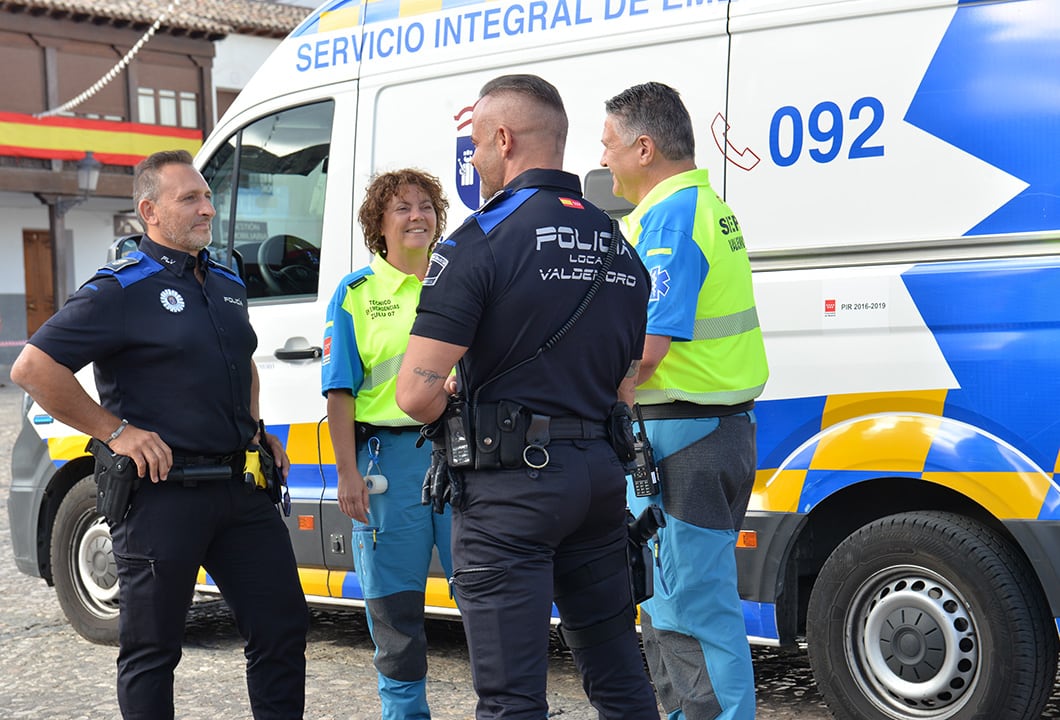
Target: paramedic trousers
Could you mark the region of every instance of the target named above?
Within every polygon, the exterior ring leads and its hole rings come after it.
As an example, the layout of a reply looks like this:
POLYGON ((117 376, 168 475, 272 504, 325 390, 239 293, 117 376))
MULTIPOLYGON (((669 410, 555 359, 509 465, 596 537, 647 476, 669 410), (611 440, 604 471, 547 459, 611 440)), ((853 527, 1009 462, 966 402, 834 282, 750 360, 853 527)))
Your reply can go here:
POLYGON ((464 502, 453 510, 453 589, 460 607, 471 658, 473 683, 478 696, 477 719, 545 720, 548 710, 546 695, 551 608, 554 600, 565 630, 607 629, 588 646, 571 649, 586 693, 602 720, 658 718, 655 696, 645 672, 635 629, 626 553, 625 474, 614 452, 605 440, 554 441, 547 447, 551 460, 544 468, 464 472, 464 502), (553 596, 556 583, 572 588, 553 596))
POLYGON ((737 583, 735 540, 745 514, 753 484, 756 459, 755 426, 753 411, 719 418, 647 420, 646 429, 662 474, 662 495, 637 499, 630 488, 627 496, 634 515, 651 502, 662 505, 667 523, 658 533, 653 597, 641 605, 641 624, 645 655, 662 705, 670 720, 752 720, 755 715, 754 676, 737 583))
POLYGON ((206 481, 189 488, 177 482, 141 482, 127 517, 111 529, 120 586, 119 649, 117 665, 118 701, 125 720, 166 720, 174 717, 173 672, 181 657, 185 621, 200 565, 210 574, 232 612, 245 645, 247 683, 254 720, 298 720, 304 715, 305 653, 308 612, 297 571, 289 534, 279 513, 263 491, 246 489, 240 479, 206 481))
MULTIPOLYGON (((449 509, 441 516, 420 501, 424 474, 430 463, 430 443, 416 449, 419 425, 414 430, 397 433, 378 428, 372 446, 378 450, 371 473, 384 475, 388 480, 387 491, 369 496, 369 525, 353 521, 353 546, 356 577, 365 599, 369 629, 375 646, 374 663, 377 670, 382 720, 427 720, 430 716, 426 693, 427 643, 424 621, 425 587, 435 545, 446 578, 452 575, 452 563, 450 558, 451 520, 449 509)), ((358 464, 364 473, 370 459, 363 445, 358 443, 358 464)))

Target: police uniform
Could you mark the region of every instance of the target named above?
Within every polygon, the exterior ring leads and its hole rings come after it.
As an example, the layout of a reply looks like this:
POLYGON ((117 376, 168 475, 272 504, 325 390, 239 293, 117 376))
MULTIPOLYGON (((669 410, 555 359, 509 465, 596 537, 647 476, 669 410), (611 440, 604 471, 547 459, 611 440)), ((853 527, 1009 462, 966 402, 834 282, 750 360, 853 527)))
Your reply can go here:
MULTIPOLYGON (((464 472, 463 499, 453 508, 453 585, 469 643, 479 718, 543 718, 547 711, 546 690, 550 613, 554 600, 588 696, 603 719, 657 717, 655 696, 645 674, 635 632, 627 562, 623 468, 601 429, 632 359, 641 357, 648 286, 644 267, 624 241, 599 291, 577 322, 556 345, 524 364, 560 326, 569 320, 601 266, 612 234, 608 217, 582 198, 578 178, 562 171, 537 169, 520 174, 436 248, 425 280, 413 334, 469 348, 460 364, 461 387, 479 408, 504 401, 549 418, 548 462, 538 469, 527 466, 464 472)), ((476 429, 479 450, 483 448, 482 426, 476 429)))
POLYGON ((141 480, 126 518, 111 528, 120 586, 118 697, 124 718, 156 720, 173 717, 173 672, 180 659, 185 620, 200 565, 211 575, 234 614, 239 631, 246 640, 247 682, 254 717, 258 720, 303 717, 307 612, 287 528, 265 492, 246 488, 242 480, 243 454, 258 426, 250 411, 252 355, 258 340, 249 322, 244 284, 231 271, 208 260, 208 252, 202 250, 203 284, 195 278, 196 257, 158 245, 144 236, 137 251, 102 268, 28 341, 74 372, 93 361, 101 405, 136 426, 156 432, 173 450, 174 466, 231 465, 231 479, 188 484, 141 480))
POLYGON ((667 519, 656 540, 657 560, 654 596, 642 605, 641 621, 645 651, 660 700, 670 718, 745 720, 755 717, 754 680, 737 582, 735 544, 753 486, 756 457, 753 399, 762 392, 768 373, 751 283, 751 272, 742 234, 734 214, 711 188, 706 169, 697 169, 673 176, 656 185, 626 219, 629 234, 652 277, 647 334, 671 337, 670 349, 651 378, 636 391, 663 480, 661 495, 637 499, 630 488, 627 496, 634 515, 651 502, 661 504, 667 519))
POLYGON ((416 447, 420 426, 399 409, 395 400, 396 376, 407 345, 421 286, 417 277, 401 272, 378 255, 369 266, 342 279, 327 309, 322 366, 322 387, 325 397, 330 389, 348 390, 356 396, 357 450, 361 473, 381 474, 388 479, 385 492, 369 495, 369 525, 352 521, 356 571, 366 605, 369 628, 376 647, 374 662, 377 669, 383 720, 414 720, 430 717, 426 696, 427 644, 424 626, 425 586, 434 545, 447 576, 451 575, 450 543, 451 515, 437 515, 420 502, 424 473, 430 461, 430 446, 416 447))

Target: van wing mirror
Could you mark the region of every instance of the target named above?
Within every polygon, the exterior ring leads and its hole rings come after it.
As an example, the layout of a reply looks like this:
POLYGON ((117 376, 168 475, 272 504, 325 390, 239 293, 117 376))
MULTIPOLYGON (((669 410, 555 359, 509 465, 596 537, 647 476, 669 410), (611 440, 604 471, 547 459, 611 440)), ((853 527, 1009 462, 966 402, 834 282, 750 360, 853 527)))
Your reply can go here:
POLYGON ((584 197, 597 207, 603 210, 615 220, 626 215, 634 208, 633 204, 623 198, 615 196, 612 191, 613 185, 611 171, 607 168, 598 168, 588 172, 584 180, 584 197))
POLYGON ((111 263, 121 258, 138 249, 141 234, 133 234, 119 237, 108 247, 106 263, 111 263))

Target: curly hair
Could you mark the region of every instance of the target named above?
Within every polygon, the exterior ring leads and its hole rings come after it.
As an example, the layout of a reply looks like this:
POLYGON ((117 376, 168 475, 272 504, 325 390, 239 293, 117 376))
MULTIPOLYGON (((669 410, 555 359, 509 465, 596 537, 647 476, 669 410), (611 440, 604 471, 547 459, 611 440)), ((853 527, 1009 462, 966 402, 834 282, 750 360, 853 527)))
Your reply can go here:
POLYGON ((424 171, 409 168, 377 174, 372 177, 366 191, 365 197, 358 211, 358 221, 362 228, 365 245, 370 252, 386 257, 387 250, 385 239, 382 234, 382 222, 384 213, 390 200, 397 195, 402 186, 409 185, 422 189, 428 196, 436 214, 437 225, 430 246, 431 250, 441 236, 446 224, 446 214, 449 204, 438 178, 424 171))

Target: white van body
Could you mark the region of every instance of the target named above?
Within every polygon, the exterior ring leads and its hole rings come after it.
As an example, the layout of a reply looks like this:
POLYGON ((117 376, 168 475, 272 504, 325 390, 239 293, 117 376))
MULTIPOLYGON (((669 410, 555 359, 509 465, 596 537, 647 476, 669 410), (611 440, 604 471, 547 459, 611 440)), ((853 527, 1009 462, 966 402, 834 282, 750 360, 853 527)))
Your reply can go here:
MULTIPOLYGON (((257 334, 262 416, 288 444, 294 512, 288 519, 309 600, 345 605, 361 603, 350 551, 350 522, 335 506, 336 476, 319 383, 325 307, 340 278, 369 262, 355 217, 371 175, 411 165, 439 176, 450 200, 449 230, 479 205, 477 177, 470 166, 470 119, 480 86, 501 73, 535 73, 559 88, 570 119, 565 168, 585 179, 590 199, 619 215, 624 210, 599 167, 605 100, 634 84, 659 80, 679 90, 692 116, 698 142, 697 161, 739 217, 750 253, 772 377, 758 405, 758 478, 737 556, 749 638, 758 644, 789 645, 806 638, 818 682, 837 717, 909 719, 1038 717, 1054 683, 1060 610, 1060 428, 1054 409, 1060 400, 1060 271, 1055 256, 1060 226, 1060 3, 1050 0, 358 0, 333 0, 316 11, 269 57, 206 141, 196 159, 216 194, 218 256, 237 259, 252 290, 250 312, 257 334)), ((37 436, 49 439, 47 456, 16 475, 11 508, 57 503, 86 467, 68 430, 31 411, 37 436)), ((27 542, 15 543, 20 568, 51 578, 52 569, 27 542)), ((457 614, 440 577, 427 586, 431 613, 457 614)), ((45 548, 57 532, 51 525, 11 524, 45 548)), ((108 605, 84 603, 105 624, 108 605)))

